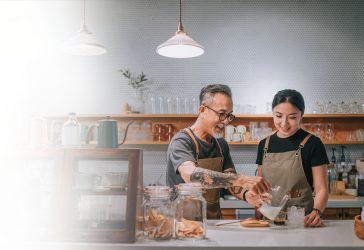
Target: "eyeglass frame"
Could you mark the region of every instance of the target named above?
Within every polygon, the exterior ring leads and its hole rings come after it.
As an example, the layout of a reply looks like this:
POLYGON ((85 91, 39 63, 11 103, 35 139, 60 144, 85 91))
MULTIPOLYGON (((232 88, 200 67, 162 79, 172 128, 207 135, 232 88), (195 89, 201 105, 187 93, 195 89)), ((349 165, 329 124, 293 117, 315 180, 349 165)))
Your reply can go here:
POLYGON ((235 119, 235 115, 232 114, 233 111, 232 111, 229 113, 221 112, 217 111, 206 105, 202 105, 205 107, 214 112, 218 115, 220 121, 223 121, 227 119, 229 121, 227 122, 231 122, 235 119))

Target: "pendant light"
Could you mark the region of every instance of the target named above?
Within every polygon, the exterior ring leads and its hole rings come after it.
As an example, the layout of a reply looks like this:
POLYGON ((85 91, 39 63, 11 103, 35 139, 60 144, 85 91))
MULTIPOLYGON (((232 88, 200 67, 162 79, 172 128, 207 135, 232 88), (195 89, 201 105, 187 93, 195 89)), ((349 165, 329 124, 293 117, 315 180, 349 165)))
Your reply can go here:
POLYGON ((176 58, 187 58, 201 56, 204 52, 204 48, 200 44, 195 41, 189 36, 187 34, 184 30, 182 23, 182 9, 181 0, 179 2, 179 10, 180 10, 178 30, 175 33, 175 35, 157 47, 156 52, 160 55, 167 57, 176 58))
POLYGON ((98 42, 92 34, 91 32, 87 30, 86 21, 86 13, 85 0, 83 0, 83 23, 81 26, 80 31, 79 29, 78 34, 69 40, 65 47, 65 52, 73 55, 88 56, 100 55, 106 53, 106 51, 105 47, 98 42))

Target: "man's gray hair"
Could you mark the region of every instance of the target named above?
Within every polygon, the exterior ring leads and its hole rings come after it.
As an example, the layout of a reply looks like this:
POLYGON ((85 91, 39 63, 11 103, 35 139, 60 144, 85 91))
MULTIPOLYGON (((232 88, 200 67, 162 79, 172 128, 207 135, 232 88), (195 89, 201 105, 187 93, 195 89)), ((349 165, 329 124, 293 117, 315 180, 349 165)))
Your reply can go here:
POLYGON ((213 102, 213 98, 216 93, 220 93, 225 95, 231 98, 232 100, 232 95, 230 87, 226 86, 228 85, 220 84, 213 84, 203 87, 201 90, 199 98, 200 100, 200 105, 204 104, 205 105, 209 105, 213 102))

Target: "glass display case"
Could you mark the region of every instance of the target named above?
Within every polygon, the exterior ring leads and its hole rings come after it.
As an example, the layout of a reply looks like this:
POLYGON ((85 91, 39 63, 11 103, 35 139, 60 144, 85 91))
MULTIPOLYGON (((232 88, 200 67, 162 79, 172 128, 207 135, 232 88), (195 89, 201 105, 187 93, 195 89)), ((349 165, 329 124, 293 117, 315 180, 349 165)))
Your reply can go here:
POLYGON ((15 190, 12 194, 20 199, 13 199, 13 203, 23 204, 16 213, 27 238, 36 239, 71 241, 104 242, 134 242, 142 230, 141 226, 143 217, 142 204, 142 177, 142 149, 74 149, 68 148, 48 149, 44 148, 21 151, 16 154, 13 169, 17 177, 19 195, 15 190))
POLYGON ((65 202, 68 206, 63 208, 69 221, 63 225, 63 234, 66 239, 80 241, 117 242, 134 242, 137 230, 137 216, 142 217, 142 212, 141 208, 142 200, 142 155, 141 150, 135 149, 98 149, 90 150, 80 149, 76 150, 67 150, 65 159, 66 171, 65 175, 70 177, 65 179, 69 182, 65 191, 65 197, 68 198, 65 202))

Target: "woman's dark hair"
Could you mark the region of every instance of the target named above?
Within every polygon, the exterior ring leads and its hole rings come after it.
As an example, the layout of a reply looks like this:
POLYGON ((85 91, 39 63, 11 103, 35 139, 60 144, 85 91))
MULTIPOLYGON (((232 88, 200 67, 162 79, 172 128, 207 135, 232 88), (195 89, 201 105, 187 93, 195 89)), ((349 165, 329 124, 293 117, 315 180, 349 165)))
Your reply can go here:
POLYGON ((276 106, 282 103, 286 103, 287 102, 291 104, 301 111, 303 116, 305 108, 305 106, 304 99, 301 93, 295 90, 291 89, 286 89, 278 92, 274 97, 272 104, 272 109, 276 106))

